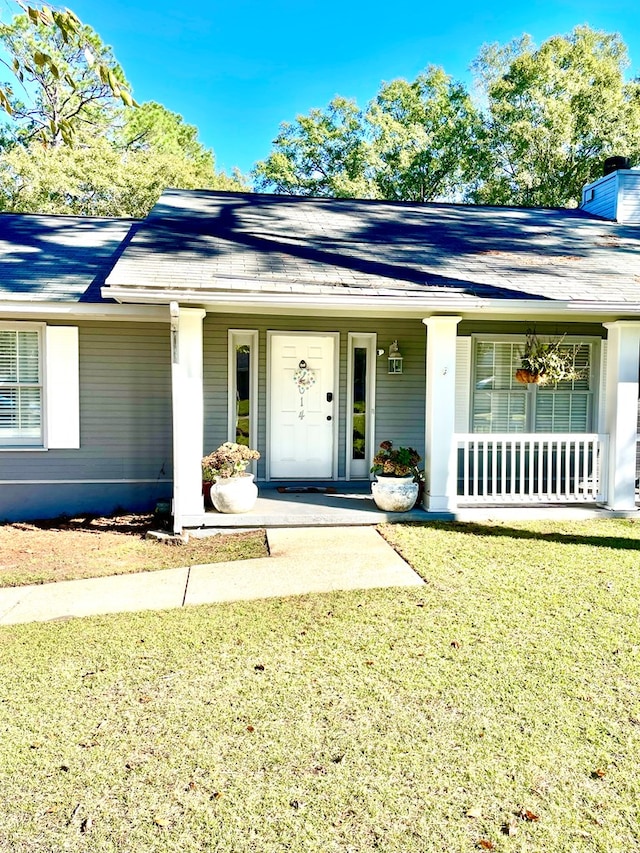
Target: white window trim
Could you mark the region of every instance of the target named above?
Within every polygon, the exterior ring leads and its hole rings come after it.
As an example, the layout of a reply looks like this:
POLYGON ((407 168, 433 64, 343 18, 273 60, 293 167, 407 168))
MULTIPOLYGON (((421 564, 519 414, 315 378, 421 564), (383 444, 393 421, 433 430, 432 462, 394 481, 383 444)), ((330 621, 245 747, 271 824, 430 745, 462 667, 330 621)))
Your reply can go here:
MULTIPOLYGON (((236 347, 246 345, 250 347, 249 408, 249 439, 251 447, 256 448, 257 444, 258 402, 259 330, 228 329, 228 426, 228 441, 236 442, 236 411, 237 389, 236 362, 236 347)), ((249 470, 255 469, 253 462, 249 470)))
POLYGON ((348 332, 347 369, 347 409, 345 446, 346 460, 345 468, 346 480, 359 479, 369 479, 375 438, 375 398, 376 360, 377 337, 376 333, 366 333, 348 332), (365 469, 365 473, 354 473, 353 468, 356 461, 352 459, 353 410, 353 377, 354 351, 356 347, 367 348, 367 366, 366 395, 367 411, 366 443, 367 451, 363 465, 358 466, 365 469))
POLYGON ((34 331, 38 332, 39 384, 41 392, 41 432, 39 441, 24 444, 19 441, 11 443, 4 443, 0 437, 0 452, 30 452, 47 450, 47 415, 46 392, 46 348, 45 344, 46 324, 31 322, 11 322, 1 321, 0 330, 17 332, 22 331, 34 331))
MULTIPOLYGON (((602 338, 595 336, 565 335, 563 342, 570 344, 591 344, 591 372, 589 392, 591 396, 590 422, 587 426, 586 432, 590 431, 598 421, 601 366, 601 350, 602 338)), ((473 398, 475 393, 476 343, 480 342, 525 344, 525 334, 506 334, 474 333, 470 336, 472 340, 471 355, 471 364, 469 378, 469 429, 473 423, 473 398)), ((535 396, 537 389, 523 386, 523 391, 527 396, 527 420, 530 425, 534 423, 535 415, 531 403, 531 398, 535 396)), ((559 337, 559 335, 540 333, 541 337, 559 337)), ((524 434, 535 434, 535 430, 526 429, 524 434)))

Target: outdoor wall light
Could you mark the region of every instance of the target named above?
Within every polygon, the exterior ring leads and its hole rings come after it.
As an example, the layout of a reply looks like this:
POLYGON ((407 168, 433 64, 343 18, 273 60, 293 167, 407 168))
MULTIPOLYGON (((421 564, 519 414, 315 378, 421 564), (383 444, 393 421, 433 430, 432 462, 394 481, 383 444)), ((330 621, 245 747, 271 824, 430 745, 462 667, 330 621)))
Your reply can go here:
POLYGON ((399 350, 398 341, 396 340, 392 342, 389 348, 388 361, 388 374, 403 374, 403 358, 399 350))
POLYGON ((178 335, 179 329, 180 310, 178 302, 172 301, 169 306, 170 314, 171 344, 171 358, 172 364, 178 364, 179 360, 179 339, 178 335))

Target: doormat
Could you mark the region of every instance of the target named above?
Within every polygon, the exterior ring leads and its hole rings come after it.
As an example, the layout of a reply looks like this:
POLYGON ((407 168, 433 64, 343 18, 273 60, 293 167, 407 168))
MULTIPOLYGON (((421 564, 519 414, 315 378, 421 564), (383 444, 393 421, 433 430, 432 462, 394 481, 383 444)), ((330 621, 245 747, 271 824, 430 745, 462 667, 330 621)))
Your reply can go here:
POLYGON ((277 488, 278 493, 312 493, 335 494, 337 490, 333 487, 318 487, 314 486, 306 487, 294 487, 282 486, 277 488))

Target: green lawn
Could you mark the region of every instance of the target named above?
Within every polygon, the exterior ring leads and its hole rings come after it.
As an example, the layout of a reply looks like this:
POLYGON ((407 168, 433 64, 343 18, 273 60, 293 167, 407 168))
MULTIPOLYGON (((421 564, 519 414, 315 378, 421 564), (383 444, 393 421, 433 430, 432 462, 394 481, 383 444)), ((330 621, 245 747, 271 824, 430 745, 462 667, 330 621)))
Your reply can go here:
POLYGON ((387 526, 383 531, 427 579, 424 588, 347 593, 0 628, 0 851, 24 851, 178 851, 364 853, 460 853, 482 849, 520 853, 632 853, 640 847, 640 528, 630 521, 572 524, 387 526))

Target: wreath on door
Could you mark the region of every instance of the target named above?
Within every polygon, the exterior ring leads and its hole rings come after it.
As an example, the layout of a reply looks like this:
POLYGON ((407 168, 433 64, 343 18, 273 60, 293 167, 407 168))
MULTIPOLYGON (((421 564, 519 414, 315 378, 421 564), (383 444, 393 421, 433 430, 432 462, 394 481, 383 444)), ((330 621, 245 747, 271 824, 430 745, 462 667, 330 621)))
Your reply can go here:
POLYGON ((304 393, 308 390, 316 383, 316 376, 314 371, 308 367, 305 361, 301 360, 298 367, 293 375, 293 380, 298 389, 300 396, 300 406, 299 419, 304 419, 304 393))

